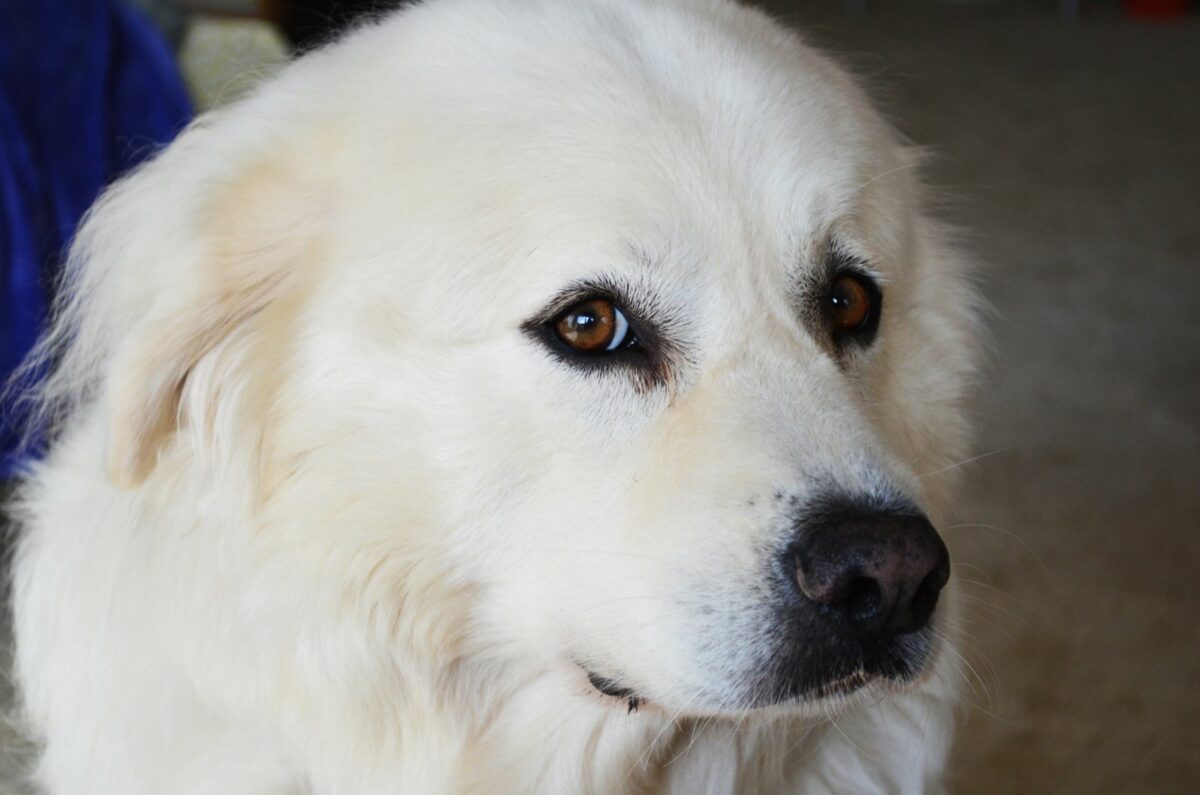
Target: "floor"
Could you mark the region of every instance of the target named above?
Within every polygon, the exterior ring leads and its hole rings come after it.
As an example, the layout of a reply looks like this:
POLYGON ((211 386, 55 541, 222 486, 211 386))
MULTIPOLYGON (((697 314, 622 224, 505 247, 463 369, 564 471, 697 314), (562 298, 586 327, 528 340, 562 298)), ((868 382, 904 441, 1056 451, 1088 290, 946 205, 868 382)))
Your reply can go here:
POLYGON ((1052 2, 873 2, 865 18, 848 18, 836 2, 777 0, 767 3, 852 67, 871 87, 905 134, 934 152, 927 176, 942 198, 943 214, 962 226, 972 247, 987 265, 981 279, 992 307, 990 365, 978 405, 980 459, 964 466, 970 482, 955 525, 946 529, 970 608, 972 682, 951 778, 952 790, 970 795, 1050 793, 1200 793, 1200 511, 1200 16, 1172 25, 1133 24, 1096 2, 1077 27, 1055 19, 1052 2))

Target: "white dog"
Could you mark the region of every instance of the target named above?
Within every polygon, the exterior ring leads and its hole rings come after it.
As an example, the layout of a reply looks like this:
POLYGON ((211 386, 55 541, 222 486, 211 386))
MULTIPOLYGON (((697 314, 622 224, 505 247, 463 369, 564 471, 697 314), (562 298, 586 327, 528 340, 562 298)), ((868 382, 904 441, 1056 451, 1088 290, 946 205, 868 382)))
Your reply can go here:
POLYGON ((24 484, 13 583, 17 674, 29 729, 42 743, 34 777, 51 794, 306 793, 917 793, 937 791, 947 753, 953 696, 948 553, 933 528, 948 503, 941 471, 965 455, 964 399, 972 367, 973 296, 943 232, 921 212, 916 160, 841 70, 760 13, 722 0, 432 0, 371 24, 293 64, 249 99, 201 119, 159 157, 102 197, 74 243, 60 318, 40 354, 56 366, 40 401, 56 439, 24 484))

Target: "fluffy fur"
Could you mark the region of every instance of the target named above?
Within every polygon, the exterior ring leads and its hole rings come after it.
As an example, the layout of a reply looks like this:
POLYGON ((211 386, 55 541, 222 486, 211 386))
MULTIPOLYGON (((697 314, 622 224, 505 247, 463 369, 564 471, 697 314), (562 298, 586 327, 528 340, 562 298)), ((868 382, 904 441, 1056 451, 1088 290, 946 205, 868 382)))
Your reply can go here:
POLYGON ((936 792, 951 733, 953 599, 944 597, 934 620, 941 651, 924 677, 904 688, 873 681, 850 696, 748 709, 765 658, 764 555, 792 531, 788 510, 830 484, 862 492, 901 491, 937 520, 948 508, 946 469, 965 455, 964 393, 971 368, 972 295, 943 231, 922 212, 914 157, 841 70, 758 12, 717 0, 432 0, 364 27, 295 63, 248 99, 200 119, 152 162, 108 191, 90 213, 72 249, 60 315, 39 356, 57 363, 40 402, 56 440, 22 485, 13 584, 17 674, 30 732, 42 742, 34 777, 50 793, 317 793, 936 792), (656 378, 570 366, 525 330, 561 291, 590 278, 619 286, 672 344, 656 378), (833 246, 871 271, 887 297, 877 341, 868 349, 837 356, 806 317, 807 293, 833 246), (582 663, 620 672, 647 700, 638 710, 589 686, 582 663))

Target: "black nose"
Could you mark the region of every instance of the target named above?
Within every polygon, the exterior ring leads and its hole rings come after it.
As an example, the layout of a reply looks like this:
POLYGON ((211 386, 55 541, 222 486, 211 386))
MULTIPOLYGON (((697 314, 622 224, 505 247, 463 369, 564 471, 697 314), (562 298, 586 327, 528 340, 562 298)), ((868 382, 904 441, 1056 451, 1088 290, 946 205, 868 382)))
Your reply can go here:
POLYGON ((930 522, 918 510, 870 510, 846 502, 811 512, 799 522, 797 543, 790 549, 796 580, 802 593, 825 613, 845 624, 863 640, 881 640, 915 631, 925 626, 934 610, 939 593, 949 579, 950 565, 948 551, 930 522))

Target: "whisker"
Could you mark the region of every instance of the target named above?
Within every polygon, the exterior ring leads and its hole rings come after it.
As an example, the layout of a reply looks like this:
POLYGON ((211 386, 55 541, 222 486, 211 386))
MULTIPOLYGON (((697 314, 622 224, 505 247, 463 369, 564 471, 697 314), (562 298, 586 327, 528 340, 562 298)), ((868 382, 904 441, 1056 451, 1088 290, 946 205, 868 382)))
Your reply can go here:
MULTIPOLYGON (((953 644, 949 642, 944 642, 943 647, 944 651, 956 657, 970 672, 975 678, 983 692, 988 703, 994 703, 995 700, 984 679, 966 657, 955 648, 953 644)), ((978 695, 969 677, 963 673, 963 678, 971 688, 973 694, 978 695)), ((943 640, 946 640, 944 636, 939 634, 943 640)))
MULTIPOLYGON (((994 614, 1024 626, 1029 626, 1029 621, 1022 615, 999 604, 993 599, 984 598, 960 591, 956 596, 961 601, 974 607, 990 610, 994 614)), ((1024 609, 1029 609, 1018 602, 1018 605, 1024 609)), ((982 583, 971 583, 975 585, 982 585, 982 583)))
POLYGON ((980 523, 960 523, 943 528, 944 531, 963 529, 986 529, 995 531, 1013 539, 1021 545, 1039 565, 1046 574, 1050 573, 1048 568, 1044 561, 1041 557, 1027 541, 1014 532, 998 526, 980 523))
POLYGON ((968 633, 963 632, 959 639, 963 648, 970 652, 977 661, 985 670, 991 680, 995 683, 999 690, 1001 679, 999 672, 985 651, 982 644, 975 638, 968 633))
POLYGON ((947 621, 946 626, 955 632, 956 636, 964 635, 968 629, 963 624, 973 627, 979 627, 998 633, 1011 641, 1014 636, 1003 627, 1000 622, 993 620, 987 615, 976 614, 971 616, 964 615, 957 617, 957 621, 947 621))
POLYGON ((855 192, 855 196, 871 184, 892 174, 902 171, 917 169, 921 167, 920 162, 915 162, 894 167, 884 171, 870 178, 858 186, 855 192))
POLYGON ((918 479, 934 476, 957 468, 972 463, 997 455, 1017 449, 1021 446, 1019 445, 1014 445, 1007 447, 998 449, 985 453, 948 465, 936 470, 917 475, 918 479))
MULTIPOLYGON (((990 584, 991 580, 990 576, 986 570, 980 566, 966 562, 956 561, 954 564, 955 568, 960 571, 964 569, 977 572, 984 580, 990 584)), ((970 580, 973 582, 980 582, 976 580, 970 580)), ((959 579, 962 581, 963 577, 959 579)))
POLYGON ((659 740, 668 729, 673 728, 682 712, 682 707, 675 711, 673 715, 663 725, 655 736, 640 755, 625 777, 627 782, 636 770, 645 766, 649 761, 649 756, 659 740))

